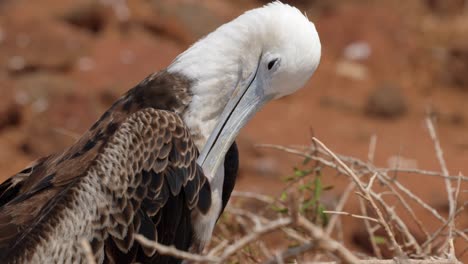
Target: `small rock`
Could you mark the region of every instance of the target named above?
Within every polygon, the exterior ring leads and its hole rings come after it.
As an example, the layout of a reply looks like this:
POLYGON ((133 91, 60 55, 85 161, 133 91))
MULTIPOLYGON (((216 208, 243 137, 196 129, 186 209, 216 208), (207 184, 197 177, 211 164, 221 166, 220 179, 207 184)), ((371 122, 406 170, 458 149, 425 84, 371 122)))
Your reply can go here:
POLYGON ((114 0, 101 0, 102 4, 110 6, 114 11, 115 15, 119 21, 124 22, 128 21, 130 17, 130 11, 126 0, 122 0, 118 1, 114 0))
POLYGON ((32 103, 31 107, 32 107, 33 112, 37 113, 41 113, 44 112, 48 109, 49 105, 48 101, 47 99, 42 97, 32 103))
POLYGON ((80 57, 77 62, 78 68, 79 70, 84 71, 90 71, 94 69, 95 65, 95 63, 93 59, 89 57, 80 57))
POLYGON ((16 126, 20 124, 21 120, 21 111, 19 106, 15 104, 10 104, 9 106, 5 108, 0 110, 0 131, 8 127, 12 126, 16 126))
POLYGON ((426 0, 426 4, 429 9, 433 12, 439 15, 443 15, 446 16, 459 14, 463 13, 464 10, 466 10, 467 4, 465 0, 426 0))
POLYGON ((403 96, 401 93, 400 89, 391 85, 381 85, 370 94, 367 100, 364 110, 365 114, 376 117, 387 118, 395 118, 400 117, 406 113, 407 107, 403 96))
POLYGON ((444 67, 449 83, 463 90, 468 91, 468 46, 464 45, 460 45, 450 48, 448 51, 447 59, 444 67))
POLYGON ((341 76, 356 80, 364 80, 366 79, 368 75, 368 71, 366 67, 362 64, 350 61, 343 60, 343 61, 338 62, 336 66, 336 73, 341 76))
POLYGON ((26 63, 24 57, 20 56, 12 56, 8 61, 8 69, 12 70, 13 71, 20 71, 24 69, 26 65, 26 63))
POLYGON ((352 43, 345 47, 344 52, 344 57, 349 60, 362 60, 366 59, 370 56, 371 52, 371 48, 369 44, 363 41, 359 41, 357 42, 352 43))
POLYGON ((431 109, 430 114, 431 117, 436 119, 438 121, 436 122, 444 123, 456 126, 463 126, 466 124, 466 120, 465 115, 464 115, 462 110, 448 111, 443 111, 433 106, 431 109))
POLYGON ((101 5, 95 2, 86 2, 73 6, 62 15, 63 20, 69 24, 80 29, 87 31, 91 33, 96 34, 100 32, 104 29, 107 20, 105 11, 101 5))
POLYGON ((21 119, 21 106, 15 102, 14 92, 13 85, 10 79, 4 79, 0 81, 0 93, 1 97, 0 102, 0 131, 8 127, 19 125, 21 119))
POLYGON ((27 92, 20 90, 15 93, 15 102, 20 105, 23 106, 29 103, 31 99, 30 98, 29 94, 27 92))

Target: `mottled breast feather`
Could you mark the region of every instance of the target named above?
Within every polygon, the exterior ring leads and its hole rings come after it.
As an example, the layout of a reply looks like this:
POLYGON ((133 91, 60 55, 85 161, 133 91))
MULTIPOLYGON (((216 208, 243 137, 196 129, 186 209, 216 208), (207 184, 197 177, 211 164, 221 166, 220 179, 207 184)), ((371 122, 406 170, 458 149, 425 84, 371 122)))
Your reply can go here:
POLYGON ((121 98, 72 146, 63 152, 39 160, 33 165, 4 182, 0 187, 0 259, 6 263, 47 263, 86 262, 80 242, 83 238, 89 241, 98 261, 107 263, 154 262, 162 263, 173 262, 174 259, 158 255, 153 249, 143 247, 134 240, 134 234, 139 233, 165 244, 173 244, 180 249, 187 249, 191 243, 197 243, 192 230, 191 215, 205 213, 211 200, 208 182, 196 162, 198 151, 191 138, 190 133, 180 117, 190 101, 189 82, 178 76, 162 72, 150 76, 121 98))

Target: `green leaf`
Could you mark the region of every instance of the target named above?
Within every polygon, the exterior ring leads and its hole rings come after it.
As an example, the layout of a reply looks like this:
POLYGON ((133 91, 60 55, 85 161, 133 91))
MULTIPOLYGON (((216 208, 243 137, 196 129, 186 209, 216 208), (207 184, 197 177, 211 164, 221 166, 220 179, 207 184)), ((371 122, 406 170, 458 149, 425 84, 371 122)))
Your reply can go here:
POLYGON ((322 185, 321 181, 320 176, 316 176, 314 180, 314 197, 316 200, 320 200, 320 198, 322 190, 322 185))
POLYGON ((311 190, 312 183, 310 182, 303 184, 298 187, 299 190, 302 191, 307 190, 311 190))
POLYGON ((283 214, 288 213, 288 208, 284 207, 280 207, 274 205, 272 206, 272 210, 274 210, 276 212, 281 213, 283 214))
POLYGON ((325 226, 328 224, 329 220, 329 215, 323 212, 327 209, 321 204, 320 204, 317 209, 318 215, 322 221, 322 225, 325 226))
POLYGON ((286 201, 287 199, 287 194, 285 191, 281 193, 280 200, 282 201, 286 201))
POLYGON ((290 176, 286 177, 283 181, 288 182, 292 181, 296 179, 296 176, 290 176))
POLYGON ((296 177, 303 177, 308 175, 313 171, 309 169, 307 170, 303 170, 296 168, 294 168, 294 173, 296 177))
POLYGON ((385 244, 386 242, 386 238, 381 236, 373 236, 373 238, 372 238, 375 243, 378 244, 385 244))
POLYGON ((302 204, 300 210, 301 208, 301 212, 305 212, 303 211, 308 210, 315 207, 316 203, 316 200, 314 199, 310 199, 308 200, 307 200, 302 204))

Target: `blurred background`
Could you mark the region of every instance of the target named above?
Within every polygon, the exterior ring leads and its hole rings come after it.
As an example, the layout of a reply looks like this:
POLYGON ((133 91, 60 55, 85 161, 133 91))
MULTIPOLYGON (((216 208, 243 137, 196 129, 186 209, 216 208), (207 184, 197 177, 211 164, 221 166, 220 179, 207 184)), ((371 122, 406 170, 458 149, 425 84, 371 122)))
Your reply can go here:
MULTIPOLYGON (((435 118, 442 147, 451 176, 468 172, 468 1, 462 0, 367 0, 297 0, 288 2, 303 10, 316 26, 322 41, 322 62, 311 81, 300 92, 272 103, 257 115, 242 132, 237 141, 241 151, 241 170, 237 189, 278 195, 284 187, 283 179, 293 172, 292 168, 301 162, 300 158, 282 152, 256 147, 254 144, 309 145, 313 134, 336 152, 357 157, 366 161, 371 137, 376 136, 375 162, 378 166, 428 169, 440 171, 433 146, 423 120, 428 114, 435 118)), ((68 147, 121 95, 151 73, 164 68, 181 52, 198 39, 246 10, 263 5, 269 1, 225 0, 99 0, 43 0, 39 1, 13 0, 0 0, 0 182, 19 171, 37 158, 68 147)), ((418 195, 441 211, 448 210, 447 197, 442 179, 426 177, 400 179, 418 195)), ((323 180, 333 187, 324 198, 334 201, 347 181, 346 177, 329 174, 323 180)), ((348 230, 346 241, 359 241, 360 228, 348 230)), ((462 219, 466 230, 468 226, 466 210, 462 219)), ((461 200, 468 200, 465 187, 461 200)), ((355 204, 350 203, 347 210, 352 211, 355 204)), ((467 248, 462 242, 459 249, 467 248)))

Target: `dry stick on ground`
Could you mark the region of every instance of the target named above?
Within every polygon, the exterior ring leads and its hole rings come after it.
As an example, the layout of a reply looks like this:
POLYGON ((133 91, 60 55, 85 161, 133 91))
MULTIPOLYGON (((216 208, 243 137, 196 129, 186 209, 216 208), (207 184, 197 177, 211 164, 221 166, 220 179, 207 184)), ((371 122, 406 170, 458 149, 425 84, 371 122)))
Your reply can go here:
MULTIPOLYGON (((415 238, 411 233, 402 219, 397 215, 392 207, 391 207, 383 200, 382 195, 384 193, 377 194, 371 190, 372 185, 374 181, 377 178, 378 174, 376 171, 370 179, 366 189, 369 194, 371 194, 374 199, 380 203, 381 207, 385 209, 387 215, 390 216, 390 221, 394 220, 402 232, 401 232, 407 239, 410 244, 405 246, 413 246, 416 250, 416 255, 420 255, 422 250, 415 238)), ((398 197, 400 201, 406 209, 412 212, 412 210, 402 197, 391 187, 393 186, 386 184, 391 190, 390 194, 395 195, 398 197)), ((413 218, 417 223, 418 221, 417 217, 413 218)))
MULTIPOLYGON (((371 164, 366 163, 356 158, 337 154, 336 156, 343 161, 364 168, 360 173, 362 174, 378 172, 380 180, 387 184, 393 183, 400 191, 404 192, 407 196, 427 210, 442 223, 444 223, 448 220, 443 217, 433 208, 426 203, 420 198, 414 194, 407 188, 395 179, 386 174, 390 172, 400 172, 420 174, 420 175, 435 176, 441 177, 447 180, 468 181, 468 177, 459 174, 458 176, 445 176, 439 172, 416 169, 397 169, 379 168, 375 167, 371 164)), ((258 145, 260 146, 279 150, 311 159, 319 162, 324 165, 333 169, 337 169, 341 173, 345 174, 347 173, 336 164, 320 157, 310 155, 300 150, 286 147, 268 144, 258 145)), ((315 150, 308 147, 303 149, 312 152, 316 152, 332 158, 326 151, 319 149, 315 150)), ((464 240, 468 240, 464 236, 464 240)), ((456 229, 455 232, 459 233, 456 229)))
MULTIPOLYGON (((314 143, 324 150, 324 152, 330 156, 335 160, 338 165, 315 156, 308 155, 297 150, 294 150, 271 145, 267 145, 267 146, 276 148, 290 153, 297 154, 302 156, 307 155, 307 157, 316 160, 333 168, 340 169, 344 170, 342 172, 350 176, 358 187, 363 195, 363 198, 370 203, 374 211, 378 214, 379 222, 383 227, 390 239, 391 243, 393 247, 397 252, 399 256, 405 256, 403 251, 397 242, 393 233, 384 216, 375 202, 372 196, 376 197, 376 194, 365 188, 363 184, 358 177, 346 164, 342 162, 340 158, 331 151, 321 142, 317 139, 313 138, 314 143)), ((399 218, 398 216, 394 216, 398 223, 403 229, 407 230, 407 228, 399 218)), ((413 244, 415 240, 410 233, 404 233, 413 244)), ((380 201, 381 204, 386 204, 380 200, 380 201)), ((388 206, 384 206, 384 207, 388 209, 388 206)), ((417 248, 417 245, 414 246, 417 248)))
POLYGON ((313 224, 302 215, 298 214, 297 217, 297 224, 307 230, 310 234, 312 238, 313 242, 306 244, 290 249, 288 249, 271 259, 265 262, 269 264, 278 263, 278 257, 282 260, 300 255, 307 251, 315 248, 324 250, 328 252, 332 253, 345 263, 358 263, 359 259, 350 251, 347 249, 340 243, 328 236, 323 230, 323 229, 313 224))
MULTIPOLYGON (((343 193, 336 207, 335 206, 335 211, 342 211, 344 207, 347 200, 348 200, 349 196, 354 189, 355 188, 355 184, 354 182, 350 182, 343 193)), ((332 232, 338 220, 338 215, 333 215, 327 225, 326 230, 327 235, 331 235, 332 232)))
MULTIPOLYGON (((396 172, 401 173, 412 173, 442 178, 447 179, 453 181, 458 181, 460 177, 459 175, 457 176, 452 175, 448 176, 444 176, 441 172, 427 170, 402 168, 383 168, 370 166, 364 162, 355 158, 343 155, 337 155, 341 160, 347 162, 351 163, 356 162, 356 164, 367 169, 361 174, 373 172, 385 173, 392 173, 396 172)), ((308 153, 311 152, 319 151, 320 154, 324 154, 327 156, 329 156, 325 151, 317 150, 315 148, 299 146, 290 147, 278 145, 270 144, 256 144, 255 147, 268 148, 278 150, 288 153, 296 155, 316 161, 318 161, 323 164, 331 168, 336 169, 341 169, 334 163, 314 155, 308 153)), ((461 181, 468 182, 468 177, 461 175, 461 181)))
MULTIPOLYGON (((379 260, 375 259, 369 260, 360 260, 350 251, 338 242, 330 237, 319 227, 313 224, 303 216, 299 214, 298 219, 298 224, 310 232, 314 240, 313 242, 288 249, 263 263, 266 264, 275 264, 279 263, 278 258, 282 260, 294 257, 302 254, 313 249, 321 249, 333 253, 344 263, 369 264, 396 264, 400 263, 419 264, 461 264, 456 260, 435 259, 425 260, 414 260, 410 259, 400 260, 379 260)), ((317 263, 337 264, 339 262, 313 262, 317 263)))
MULTIPOLYGON (((371 259, 369 260, 360 260, 354 264, 403 264, 401 263, 408 264, 463 264, 460 262, 452 260, 440 259, 433 259, 425 260, 411 259, 403 261, 394 260, 390 259, 382 260, 371 259)), ((304 245, 304 246, 293 248, 291 248, 291 255, 297 255, 298 250, 302 252, 309 250, 310 245, 304 245)), ((339 264, 342 262, 330 261, 325 261, 321 262, 312 262, 315 264, 339 264)), ((269 261, 263 264, 274 264, 279 262, 269 261)))
POLYGON ((280 218, 254 229, 252 232, 238 240, 233 244, 226 247, 222 253, 218 256, 208 256, 204 255, 194 254, 184 251, 177 249, 173 246, 166 246, 154 241, 149 240, 141 235, 135 235, 135 239, 144 245, 156 249, 159 253, 164 255, 168 255, 179 258, 196 262, 219 263, 223 263, 230 257, 248 244, 252 242, 257 240, 262 235, 279 229, 292 223, 291 218, 280 218))
POLYGON ((275 199, 269 196, 257 193, 252 192, 238 191, 233 191, 231 194, 231 196, 235 197, 250 198, 260 201, 264 203, 269 204, 274 203, 275 199))
MULTIPOLYGON (((384 173, 379 173, 379 179, 388 185, 390 183, 395 185, 399 190, 403 192, 411 199, 415 202, 420 205, 438 219, 442 224, 446 225, 447 221, 444 217, 439 214, 436 210, 425 202, 419 197, 413 193, 407 188, 395 179, 394 179, 387 175, 386 171, 391 172, 395 171, 393 170, 382 168, 376 168, 358 159, 349 156, 341 155, 337 155, 340 159, 347 162, 352 164, 356 164, 361 167, 365 167, 365 171, 360 173, 382 172, 386 172, 384 173)), ((454 176, 444 177, 441 173, 424 170, 414 169, 398 169, 398 172, 416 173, 416 174, 432 176, 439 176, 449 180, 467 181, 468 177, 464 176, 454 176)), ((337 165, 330 162, 322 158, 312 157, 312 159, 316 159, 324 165, 329 167, 333 169, 337 169, 337 165)), ((461 236, 464 240, 468 242, 468 237, 459 231, 460 230, 455 229, 455 232, 461 236)), ((288 152, 294 154, 301 151, 297 150, 289 151, 291 149, 288 149, 288 152)), ((320 153, 332 157, 325 152, 326 151, 318 150, 320 153)), ((275 148, 280 150, 280 148, 275 148)), ((303 153, 303 155, 308 155, 303 153)))
MULTIPOLYGON (((439 162, 444 176, 448 176, 449 172, 447 168, 445 160, 443 156, 443 152, 433 123, 431 118, 427 116, 426 121, 426 125, 428 129, 430 137, 433 142, 436 153, 437 158, 439 162)), ((448 235, 446 240, 445 245, 449 245, 449 242, 453 239, 454 223, 454 216, 456 208, 456 203, 454 199, 454 195, 452 186, 449 180, 445 179, 446 190, 447 192, 449 204, 449 216, 447 220, 448 222, 449 235, 448 235)), ((450 248, 450 252, 454 251, 450 248)), ((456 258, 452 255, 451 257, 456 258)))
MULTIPOLYGON (((457 180, 457 188, 455 196, 457 200, 460 190, 458 189, 462 181, 466 181, 468 178, 461 175, 455 176, 447 176, 448 172, 443 173, 412 169, 390 169, 374 168, 372 164, 366 164, 363 162, 354 158, 337 155, 341 159, 345 160, 350 163, 362 168, 356 171, 356 175, 363 175, 369 173, 374 173, 374 175, 371 179, 371 181, 375 180, 376 178, 375 172, 378 172, 378 177, 380 181, 390 189, 391 194, 396 195, 402 205, 410 214, 413 219, 420 228, 427 236, 427 232, 422 225, 421 221, 416 216, 413 210, 397 190, 401 191, 418 204, 427 210, 445 225, 453 221, 454 217, 447 219, 443 217, 434 209, 396 180, 387 175, 387 173, 397 171, 434 176, 439 176, 445 179, 445 181, 457 180)), ((325 154, 325 156, 334 157, 325 151, 307 148, 306 147, 306 152, 294 149, 271 145, 261 145, 264 147, 268 147, 286 151, 287 152, 316 160, 325 165, 343 172, 341 168, 329 161, 319 157, 307 153, 315 153, 325 154)), ((454 227, 454 233, 460 236, 468 242, 466 234, 454 227)), ((416 242, 412 236, 407 236, 411 238, 413 245, 421 246, 416 242)), ((427 250, 427 246, 431 243, 423 243, 423 248, 427 250)), ((396 221, 400 223, 400 228, 405 226, 402 221, 396 221)), ((431 239, 427 239, 426 242, 429 242, 436 237, 432 235, 431 239)), ((390 209, 389 214, 395 214, 390 209)), ((443 229, 442 227, 438 233, 442 233, 443 229)), ((373 184, 368 184, 368 188, 373 184)), ((403 228, 403 230, 408 230, 407 228, 403 228)), ((314 144, 316 149, 317 143, 314 144)), ((462 206, 460 210, 464 210, 462 206)), ((409 233, 404 231, 403 231, 403 233, 409 233)), ((450 242, 451 240, 446 240, 450 242)))
MULTIPOLYGON (((439 237, 439 236, 442 232, 448 225, 450 223, 450 219, 449 218, 446 222, 435 231, 432 234, 422 245, 423 249, 425 247, 439 237)), ((453 217, 455 218, 458 214, 462 212, 464 208, 462 207, 455 212, 455 213, 453 217)))
MULTIPOLYGON (((377 244, 376 240, 374 238, 374 231, 369 221, 364 219, 364 223, 369 236, 369 240, 374 253, 375 254, 377 258, 382 258, 381 250, 377 244)), ((374 162, 375 152, 377 140, 377 137, 374 133, 371 137, 369 146, 368 157, 369 164, 372 164, 374 162)), ((363 215, 368 215, 366 206, 363 199, 359 199, 360 208, 363 215)), ((371 181, 369 181, 367 188, 370 189, 372 185, 371 181)), ((376 178, 374 177, 379 173, 374 173, 373 178, 372 176, 371 180, 376 178)))
POLYGON ((404 245, 407 246, 411 246, 415 248, 417 253, 415 254, 420 255, 422 251, 421 248, 416 239, 411 233, 408 228, 404 221, 397 215, 393 207, 389 206, 380 195, 373 193, 375 192, 370 192, 370 193, 374 199, 380 203, 381 207, 385 209, 386 214, 391 218, 386 221, 390 222, 394 221, 401 231, 400 233, 404 236, 405 236, 408 241, 409 245, 404 245))
POLYGON ((222 260, 225 260, 233 254, 248 244, 258 239, 261 235, 277 230, 282 227, 287 226, 292 223, 291 218, 280 218, 275 220, 256 229, 252 230, 252 232, 238 240, 233 244, 225 248, 225 249, 221 257, 222 260))
POLYGON ((359 219, 371 221, 371 222, 380 223, 379 220, 376 219, 365 215, 361 215, 353 214, 348 212, 340 211, 334 211, 326 210, 322 212, 328 214, 342 215, 352 217, 359 219))
MULTIPOLYGON (((253 221, 251 222, 260 221, 266 223, 271 220, 267 219, 249 211, 243 209, 235 208, 228 206, 225 211, 234 215, 244 216, 247 217, 253 221), (259 220, 254 220, 254 219, 258 219, 259 220)), ((306 238, 295 230, 291 228, 287 227, 282 227, 281 230, 292 239, 296 240, 301 243, 306 243, 310 240, 306 238)))
POLYGON ((407 212, 409 213, 413 220, 421 231, 425 234, 426 238, 426 239, 430 237, 429 233, 423 225, 422 221, 418 218, 413 209, 404 198, 395 188, 392 184, 387 184, 388 188, 390 188, 391 192, 396 196, 407 212))
MULTIPOLYGON (((386 203, 382 198, 383 193, 389 193, 397 196, 400 201, 408 211, 412 211, 404 199, 393 186, 402 191, 412 200, 421 201, 417 203, 432 212, 435 217, 446 225, 453 223, 454 219, 463 208, 464 204, 456 212, 446 219, 397 181, 386 174, 398 170, 392 170, 375 168, 372 164, 366 163, 354 158, 335 154, 326 148, 324 144, 314 138, 314 145, 316 149, 315 155, 321 154, 334 159, 331 161, 296 150, 288 152, 310 158, 350 176, 355 184, 360 190, 359 196, 363 198, 370 203, 378 218, 373 220, 363 211, 363 218, 365 222, 371 221, 376 222, 385 229, 390 238, 393 233, 388 224, 383 220, 383 213, 379 211, 381 206, 400 228, 400 232, 408 238, 413 245, 419 246, 409 233, 404 222, 399 217, 386 203), (391 191, 378 194, 372 191, 373 182, 377 179, 391 191), (362 181, 361 175, 373 174, 367 184, 362 181), (356 166, 355 171, 349 168, 343 161, 356 166)), ((225 261, 248 244, 258 240, 261 234, 276 230, 290 228, 289 236, 299 241, 302 245, 288 249, 278 254, 270 254, 267 249, 263 251, 265 256, 274 256, 266 263, 282 263, 284 259, 301 255, 305 252, 316 249, 320 249, 339 257, 342 261, 353 263, 399 263, 399 260, 360 260, 335 240, 328 236, 328 232, 332 232, 333 226, 325 231, 310 222, 301 215, 277 219, 287 221, 274 226, 275 221, 270 221, 255 215, 255 213, 245 213, 256 225, 255 231, 243 237, 235 243, 225 248, 223 245, 210 252, 208 257, 188 253, 189 260, 200 261, 219 263, 225 261), (306 238, 290 227, 290 223, 297 223, 302 227, 310 232, 313 242, 308 242, 306 238)), ((407 260, 402 261, 409 263, 460 263, 454 258, 453 245, 453 239, 447 239, 452 259, 447 260, 443 259, 407 260)), ((251 193, 237 193, 237 196, 256 199, 267 204, 278 200, 270 197, 251 193)), ((457 189, 452 194, 456 204, 460 190, 461 182, 467 178, 460 175, 457 178, 457 189)), ((336 208, 342 208, 347 199, 343 194, 336 208)), ((452 231, 466 239, 466 234, 454 227, 452 231)), ((443 172, 443 177, 449 184, 452 176, 447 176, 449 172, 443 172)), ((428 171, 413 170, 414 173, 424 174, 428 171)), ((395 240, 392 246, 397 249, 400 245, 395 240), (393 246, 395 242, 398 247, 393 246)), ((413 216, 413 221, 419 222, 417 218, 413 216)), ((439 233, 441 233, 445 227, 441 227, 439 233)), ((426 241, 430 243, 434 236, 426 241)), ((175 248, 168 247, 171 251, 175 248)), ((434 175, 436 172, 428 172, 434 175)), ((368 229, 372 231, 370 225, 368 229)))
POLYGON ((205 256, 191 253, 184 251, 178 249, 173 246, 169 246, 163 245, 155 241, 150 240, 140 234, 136 234, 135 239, 144 246, 151 247, 155 249, 162 255, 167 255, 187 260, 197 262, 216 263, 220 263, 221 259, 217 257, 211 256, 205 256))
MULTIPOLYGON (((374 231, 371 225, 368 220, 364 220, 365 226, 369 236, 369 240, 371 244, 373 251, 376 257, 380 259, 382 256, 381 251, 374 238, 374 231)), ((364 215, 368 215, 367 209, 363 199, 359 199, 360 206, 361 212, 364 215)))
MULTIPOLYGON (((375 193, 371 191, 372 184, 373 182, 379 174, 380 173, 374 172, 374 174, 371 178, 366 188, 366 191, 374 197, 374 199, 378 200, 381 205, 384 209, 386 209, 387 214, 391 216, 395 221, 398 226, 403 230, 402 234, 407 237, 407 239, 410 243, 412 247, 416 248, 416 253, 419 254, 421 253, 421 249, 413 235, 410 233, 405 223, 401 220, 399 216, 395 214, 381 197, 375 193)), ((370 167, 370 165, 364 164, 360 166, 364 166, 368 168, 370 167)), ((407 205, 404 201, 404 199, 401 199, 402 202, 404 206, 407 205)), ((413 219, 417 222, 419 220, 416 218, 413 219)), ((363 162, 352 162, 358 164, 363 162)), ((396 192, 395 195, 400 196, 396 192)), ((365 196, 363 197, 367 200, 368 200, 365 196)), ((371 171, 370 168, 369 171, 371 171)))
POLYGON ((383 227, 390 239, 392 245, 397 251, 398 256, 403 257, 405 254, 400 246, 397 242, 393 233, 384 216, 379 208, 375 202, 369 191, 365 188, 357 175, 344 163, 330 150, 320 141, 314 136, 313 141, 332 156, 335 160, 347 173, 353 180, 361 192, 363 196, 370 204, 374 210, 378 217, 380 223, 383 227))
MULTIPOLYGON (((388 172, 394 172, 394 171, 410 173, 414 173, 422 175, 435 176, 441 177, 447 180, 468 181, 468 177, 460 175, 456 176, 444 176, 438 172, 415 169, 395 169, 377 168, 370 164, 363 162, 360 160, 352 157, 341 155, 336 155, 339 159, 363 168, 360 172, 362 174, 378 172, 380 180, 387 184, 392 184, 406 195, 412 200, 421 206, 433 215, 443 224, 447 223, 447 219, 443 217, 433 208, 426 203, 420 198, 403 185, 396 180, 387 175, 388 172)), ((331 157, 326 151, 319 149, 311 149, 311 147, 303 147, 303 151, 287 147, 268 144, 258 145, 260 146, 275 149, 283 151, 313 160, 317 161, 326 166, 335 169, 344 174, 347 174, 343 169, 336 164, 323 158, 311 155, 305 152, 304 151, 322 154, 326 156, 331 157)), ((457 229, 454 230, 454 232, 468 242, 468 236, 457 229)), ((430 246, 428 243, 423 243, 423 251, 427 251, 430 246)))
POLYGON ((205 255, 210 256, 216 256, 218 253, 219 252, 227 246, 229 242, 226 240, 222 240, 221 242, 216 245, 217 246, 213 248, 205 255))

